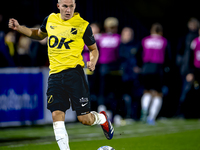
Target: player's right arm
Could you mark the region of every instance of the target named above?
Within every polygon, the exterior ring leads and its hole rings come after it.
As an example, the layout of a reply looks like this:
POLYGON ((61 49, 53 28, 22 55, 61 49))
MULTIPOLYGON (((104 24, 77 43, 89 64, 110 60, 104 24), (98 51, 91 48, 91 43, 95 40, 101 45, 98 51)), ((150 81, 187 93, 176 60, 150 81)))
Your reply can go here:
POLYGON ((8 24, 9 28, 10 28, 22 34, 26 35, 26 36, 36 40, 41 40, 45 38, 46 36, 47 38, 47 33, 43 32, 39 29, 35 28, 28 28, 24 26, 20 25, 16 19, 11 18, 10 20, 9 18, 9 22, 8 24))

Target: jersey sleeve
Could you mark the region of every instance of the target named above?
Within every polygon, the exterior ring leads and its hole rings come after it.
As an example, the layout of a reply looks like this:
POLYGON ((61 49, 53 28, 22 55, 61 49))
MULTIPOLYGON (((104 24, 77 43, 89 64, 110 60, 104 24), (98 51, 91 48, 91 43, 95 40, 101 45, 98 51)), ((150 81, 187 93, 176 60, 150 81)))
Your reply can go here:
POLYGON ((49 16, 47 16, 43 21, 42 25, 40 27, 41 31, 47 33, 46 27, 47 21, 47 20, 49 16))
POLYGON ((84 43, 88 46, 92 45, 97 42, 95 40, 95 39, 93 35, 92 30, 90 26, 91 25, 88 25, 83 36, 84 43))

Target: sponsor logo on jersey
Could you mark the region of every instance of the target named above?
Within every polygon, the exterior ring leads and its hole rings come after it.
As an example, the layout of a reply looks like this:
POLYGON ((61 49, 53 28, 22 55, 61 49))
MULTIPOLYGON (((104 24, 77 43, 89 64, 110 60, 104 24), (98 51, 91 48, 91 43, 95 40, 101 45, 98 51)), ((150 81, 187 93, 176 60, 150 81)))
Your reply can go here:
POLYGON ((51 29, 56 29, 54 28, 58 26, 50 26, 51 29))
POLYGON ((50 48, 52 48, 56 47, 57 49, 61 49, 63 45, 64 45, 66 49, 70 49, 69 44, 70 43, 74 41, 75 40, 72 40, 66 41, 66 38, 63 38, 63 36, 59 42, 59 38, 53 35, 49 37, 49 42, 48 43, 50 48))

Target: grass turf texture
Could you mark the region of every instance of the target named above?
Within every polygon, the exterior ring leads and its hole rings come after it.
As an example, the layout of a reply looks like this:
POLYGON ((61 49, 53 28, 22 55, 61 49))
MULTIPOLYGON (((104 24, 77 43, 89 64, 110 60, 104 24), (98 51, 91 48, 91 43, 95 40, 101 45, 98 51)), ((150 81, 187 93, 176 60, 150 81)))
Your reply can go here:
MULTIPOLYGON (((181 120, 169 119, 167 120, 159 120, 155 126, 151 126, 137 122, 132 123, 119 127, 115 127, 115 132, 114 136, 112 140, 107 140, 104 136, 100 126, 95 126, 91 127, 87 126, 84 126, 79 123, 71 124, 65 124, 69 135, 70 141, 70 146, 71 150, 97 150, 100 146, 107 145, 111 146, 117 150, 200 150, 200 120, 181 120)), ((4 128, 0 130, 0 150, 9 150, 7 149, 16 150, 59 150, 54 138, 52 126, 34 126, 36 127, 12 128, 4 128)))

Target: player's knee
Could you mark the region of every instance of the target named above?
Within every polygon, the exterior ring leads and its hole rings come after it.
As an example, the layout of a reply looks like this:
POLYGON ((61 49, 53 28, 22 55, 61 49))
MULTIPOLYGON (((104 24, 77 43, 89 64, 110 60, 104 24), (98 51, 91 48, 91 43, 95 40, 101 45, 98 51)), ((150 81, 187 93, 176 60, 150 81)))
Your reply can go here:
POLYGON ((85 115, 79 116, 77 117, 79 121, 80 122, 84 125, 92 125, 93 124, 92 120, 90 116, 90 114, 85 115))
POLYGON ((151 91, 149 90, 145 90, 144 89, 143 94, 151 94, 151 91))
POLYGON ((65 113, 61 111, 54 111, 53 110, 52 115, 53 122, 60 121, 64 121, 65 119, 65 113))
POLYGON ((160 96, 158 97, 162 97, 163 93, 162 95, 162 92, 159 92, 155 90, 152 90, 151 93, 153 97, 160 96))

